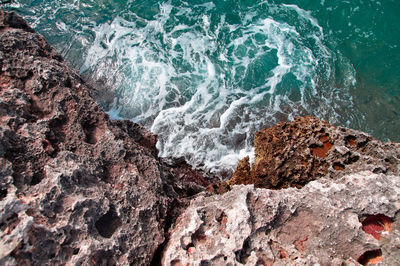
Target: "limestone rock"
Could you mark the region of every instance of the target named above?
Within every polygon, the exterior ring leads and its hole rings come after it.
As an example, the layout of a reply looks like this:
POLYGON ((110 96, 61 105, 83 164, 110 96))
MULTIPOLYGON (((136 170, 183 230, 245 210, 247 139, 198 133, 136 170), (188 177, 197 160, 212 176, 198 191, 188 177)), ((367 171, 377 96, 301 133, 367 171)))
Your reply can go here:
POLYGON ((368 171, 346 175, 336 180, 323 178, 309 183, 301 189, 289 188, 278 190, 260 189, 250 185, 234 186, 232 190, 224 194, 209 197, 203 194, 197 197, 180 217, 172 231, 162 259, 163 265, 335 265, 355 265, 380 262, 384 265, 397 265, 400 258, 400 223, 399 219, 400 197, 400 177, 386 174, 376 174, 368 171))
POLYGON ((380 262, 386 265, 396 265, 400 258, 400 223, 398 217, 400 206, 400 145, 391 143, 384 144, 361 132, 332 126, 311 117, 299 118, 290 123, 281 123, 256 135, 256 160, 252 166, 247 158, 240 162, 234 177, 219 187, 225 194, 211 196, 205 192, 198 194, 213 180, 192 169, 183 162, 168 164, 158 158, 155 146, 157 137, 139 125, 128 121, 111 121, 90 95, 97 90, 87 85, 74 70, 69 68, 58 53, 17 15, 0 10, 0 265, 156 265, 161 262, 165 265, 284 265, 291 264, 352 265, 380 262), (263 188, 285 188, 278 191, 263 188), (233 185, 251 183, 256 185, 233 185))
POLYGON ((378 173, 400 175, 400 144, 394 143, 383 143, 365 133, 359 131, 331 125, 314 117, 298 117, 292 122, 282 122, 270 128, 259 131, 255 135, 255 161, 251 167, 247 157, 240 161, 232 179, 226 184, 221 184, 219 190, 225 191, 227 185, 240 184, 253 184, 257 187, 270 188, 276 189, 290 187, 302 187, 310 181, 323 177, 338 178, 348 174, 366 170, 378 173))
POLYGON ((129 121, 111 121, 91 97, 89 88, 76 72, 68 67, 61 57, 41 36, 37 34, 17 14, 0 11, 0 256, 0 265, 105 265, 126 264, 146 265, 157 260, 168 229, 174 218, 185 205, 185 197, 193 195, 202 190, 209 183, 202 175, 183 163, 179 165, 167 165, 157 157, 155 145, 157 137, 142 127, 129 121))

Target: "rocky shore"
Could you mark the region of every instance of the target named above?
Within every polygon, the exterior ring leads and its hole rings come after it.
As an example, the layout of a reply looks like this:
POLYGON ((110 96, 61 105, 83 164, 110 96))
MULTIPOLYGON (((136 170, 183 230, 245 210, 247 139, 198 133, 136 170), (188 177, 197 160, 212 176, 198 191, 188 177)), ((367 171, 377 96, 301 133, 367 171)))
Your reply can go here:
POLYGON ((364 265, 371 264, 396 265, 400 259, 400 144, 382 143, 365 133, 331 125, 312 117, 297 118, 292 122, 284 122, 255 134, 255 162, 251 165, 247 157, 240 161, 233 178, 221 182, 194 170, 183 162, 171 165, 158 158, 155 146, 157 137, 141 126, 130 121, 112 121, 101 109, 93 97, 96 89, 85 83, 76 71, 68 67, 59 54, 21 18, 14 13, 0 12, 0 265, 301 265, 364 265))
POLYGON ((158 258, 170 226, 175 217, 186 204, 186 199, 204 189, 210 183, 202 175, 183 163, 179 165, 167 165, 158 158, 155 146, 157 137, 139 125, 128 121, 111 121, 89 94, 94 89, 88 87, 75 71, 69 68, 58 53, 17 15, 1 11, 0 16, 0 167, 1 174, 0 185, 0 265, 6 265, 81 264, 79 265, 149 264, 158 258))

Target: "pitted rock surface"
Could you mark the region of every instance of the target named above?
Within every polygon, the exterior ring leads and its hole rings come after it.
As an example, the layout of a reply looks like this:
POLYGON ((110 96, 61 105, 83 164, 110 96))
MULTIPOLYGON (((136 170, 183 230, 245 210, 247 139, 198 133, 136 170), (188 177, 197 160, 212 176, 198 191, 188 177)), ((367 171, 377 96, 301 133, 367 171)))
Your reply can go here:
POLYGON ((289 188, 280 190, 258 189, 251 185, 234 186, 232 190, 224 194, 209 197, 204 194, 197 197, 178 219, 164 253, 163 265, 356 265, 372 263, 381 263, 381 265, 397 265, 400 260, 400 221, 399 217, 400 199, 400 177, 386 174, 375 174, 369 171, 365 171, 355 174, 347 175, 336 180, 323 178, 309 183, 301 189, 289 188))
POLYGON ((210 183, 184 163, 178 166, 167 165, 157 158, 155 144, 158 138, 142 127, 129 121, 111 121, 91 97, 89 88, 74 70, 70 69, 56 51, 22 19, 13 13, 0 11, 0 208, 0 265, 116 265, 148 265, 158 257, 168 229, 174 217, 185 204, 184 198, 195 194, 210 183))
MULTIPOLYGON (((248 156, 240 161, 232 179, 228 181, 225 185, 242 184, 253 184, 257 187, 276 189, 290 187, 301 187, 313 180, 323 177, 338 178, 348 174, 366 170, 378 173, 400 175, 400 145, 396 143, 383 143, 367 134, 359 131, 331 125, 314 117, 298 117, 292 122, 282 122, 270 128, 259 131, 255 135, 255 161, 251 166, 248 156)), ((224 190, 224 185, 222 184, 219 190, 224 190)))
POLYGON ((197 194, 211 181, 182 162, 172 165, 166 164, 157 157, 155 145, 157 137, 139 125, 128 121, 111 121, 89 94, 97 89, 89 87, 74 70, 69 68, 58 53, 22 19, 14 14, 0 11, 0 265, 156 265, 161 262, 165 265, 309 265, 317 263, 324 265, 353 265, 373 263, 396 265, 400 259, 400 223, 399 144, 388 143, 384 144, 361 132, 332 126, 311 117, 299 118, 290 123, 281 123, 256 135, 256 161, 251 167, 247 157, 240 162, 234 177, 223 186, 233 190, 222 195, 197 194), (279 191, 257 188, 252 185, 232 186, 241 183, 270 188, 286 188, 279 191), (197 195, 186 210, 188 199, 197 195))

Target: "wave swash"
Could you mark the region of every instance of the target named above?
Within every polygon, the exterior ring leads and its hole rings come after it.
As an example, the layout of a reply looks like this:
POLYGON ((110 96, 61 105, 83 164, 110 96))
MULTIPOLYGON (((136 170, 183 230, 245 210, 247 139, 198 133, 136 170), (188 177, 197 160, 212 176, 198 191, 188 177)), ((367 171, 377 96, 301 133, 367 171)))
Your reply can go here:
MULTIPOLYGON (((356 72, 350 61, 338 51, 333 51, 327 43, 323 28, 310 12, 295 5, 250 1, 237 7, 234 1, 220 1, 188 3, 183 1, 149 1, 146 11, 133 1, 128 1, 127 8, 121 3, 116 13, 100 15, 92 10, 96 4, 92 1, 65 1, 67 2, 49 5, 42 15, 26 14, 45 34, 51 32, 68 32, 74 36, 68 46, 56 40, 54 42, 82 73, 98 80, 104 80, 114 98, 111 104, 104 107, 113 118, 127 118, 144 125, 159 136, 157 147, 161 157, 184 158, 195 167, 221 175, 231 172, 240 158, 253 154, 252 141, 254 132, 284 120, 290 120, 299 115, 313 115, 333 123, 345 125, 357 123, 362 116, 355 110, 351 90, 357 85, 356 72), (61 10, 66 10, 80 19, 76 22, 56 19, 61 10), (42 19, 45 15, 50 19, 53 14, 53 28, 44 28, 42 19), (84 58, 72 54, 74 41, 84 52, 84 58), (340 63, 340 74, 336 68, 340 63)), ((104 5, 103 10, 111 9, 104 5)))

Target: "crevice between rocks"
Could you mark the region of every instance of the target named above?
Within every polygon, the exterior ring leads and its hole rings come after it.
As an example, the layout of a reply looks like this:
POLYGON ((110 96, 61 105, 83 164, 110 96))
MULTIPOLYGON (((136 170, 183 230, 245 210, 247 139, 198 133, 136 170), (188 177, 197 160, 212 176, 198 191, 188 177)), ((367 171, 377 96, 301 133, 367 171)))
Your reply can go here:
POLYGON ((169 232, 172 226, 175 222, 179 215, 180 214, 176 212, 178 210, 185 207, 185 204, 176 199, 175 199, 168 205, 167 215, 165 219, 164 226, 164 240, 157 248, 153 255, 153 257, 151 261, 150 266, 161 266, 162 264, 162 260, 164 251, 170 239, 169 232))

